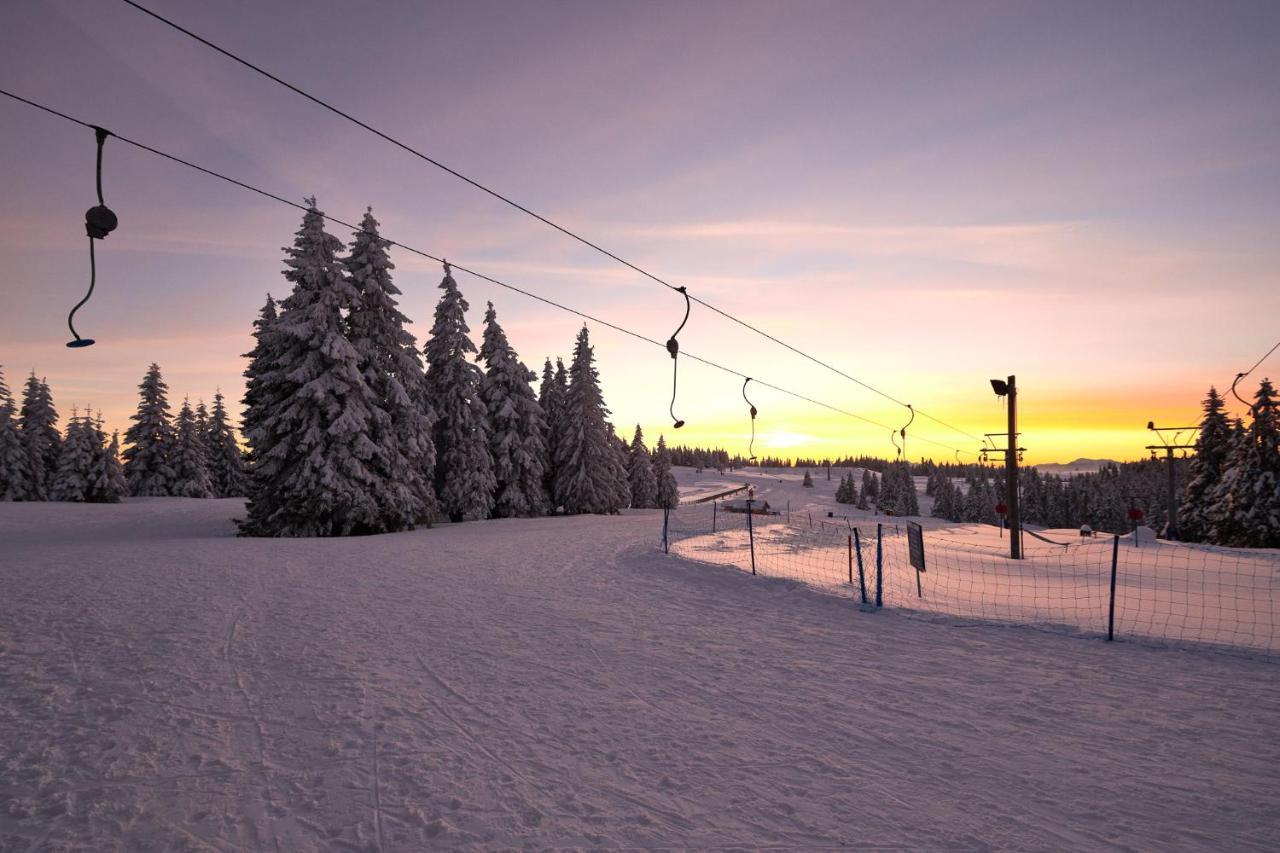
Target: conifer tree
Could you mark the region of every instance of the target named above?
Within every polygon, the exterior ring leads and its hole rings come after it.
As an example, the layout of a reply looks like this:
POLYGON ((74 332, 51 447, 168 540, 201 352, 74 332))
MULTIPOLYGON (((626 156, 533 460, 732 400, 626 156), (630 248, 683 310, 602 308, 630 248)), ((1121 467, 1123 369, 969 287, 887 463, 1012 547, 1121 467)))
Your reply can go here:
POLYGON ((802 486, 808 488, 814 488, 814 483, 811 476, 810 472, 806 469, 802 483, 802 486))
POLYGON ((3 373, 0 371, 0 501, 10 501, 20 499, 27 493, 27 459, 18 429, 16 406, 9 390, 4 381, 3 373))
POLYGON ((97 503, 117 503, 128 492, 118 457, 118 443, 109 446, 104 432, 101 411, 96 418, 91 419, 86 416, 86 426, 91 431, 93 456, 89 489, 85 499, 97 503))
POLYGON ((187 399, 185 398, 175 424, 175 445, 169 461, 174 471, 172 494, 180 497, 209 498, 214 495, 208 471, 208 465, 205 448, 205 434, 187 399))
POLYGON ((655 477, 658 485, 658 493, 657 504, 659 508, 676 508, 679 504, 678 486, 671 468, 671 456, 666 444, 664 436, 660 436, 654 455, 653 464, 655 477))
MULTIPOLYGON (((879 483, 877 478, 870 469, 864 467, 862 478, 862 491, 864 498, 868 501, 876 501, 879 496, 879 483)), ((859 507, 865 509, 866 507, 859 507)))
POLYGON ((493 509, 496 486, 490 443, 488 412, 482 397, 483 375, 467 354, 478 352, 468 335, 465 313, 470 306, 459 291, 446 262, 444 277, 439 287, 444 292, 437 304, 431 336, 425 347, 427 366, 426 384, 436 415, 433 434, 436 453, 435 480, 436 493, 443 513, 452 521, 487 518, 493 509))
POLYGON ((620 509, 615 470, 616 456, 610 435, 612 431, 607 422, 608 411, 602 397, 587 328, 584 324, 576 339, 573 359, 569 370, 570 380, 565 402, 563 428, 557 450, 555 500, 569 514, 615 512, 620 509))
POLYGON ((247 496, 248 479, 244 463, 244 456, 237 442, 225 405, 224 398, 219 389, 215 393, 213 406, 209 416, 205 434, 205 444, 208 455, 208 468, 213 496, 219 498, 247 496))
MULTIPOLYGON (((246 379, 246 392, 242 400, 243 414, 240 431, 252 448, 258 421, 266 415, 269 401, 277 399, 281 396, 279 383, 282 379, 271 371, 271 362, 280 347, 281 339, 271 331, 278 316, 277 304, 269 293, 265 303, 253 325, 254 348, 243 356, 250 361, 243 374, 246 379)), ((253 458, 252 450, 249 455, 253 458)))
POLYGON ((25 469, 25 490, 22 496, 24 500, 49 500, 49 492, 56 469, 62 438, 56 427, 58 417, 48 385, 36 377, 33 370, 25 384, 18 426, 26 458, 25 469))
POLYGON ((94 452, 92 427, 87 423, 88 417, 82 418, 74 412, 68 423, 55 474, 50 484, 49 499, 57 501, 84 502, 88 497, 94 473, 94 452))
POLYGON ((1224 402, 1212 386, 1203 402, 1204 414, 1196 443, 1196 451, 1189 463, 1187 485, 1179 508, 1180 536, 1187 541, 1203 541, 1209 532, 1210 524, 1211 501, 1222 477, 1231 442, 1231 428, 1224 411, 1224 402))
POLYGON ((547 442, 547 474, 543 479, 550 502, 550 511, 555 512, 559 504, 556 499, 556 467, 559 456, 559 447, 564 430, 564 404, 568 396, 568 374, 564 367, 564 362, 557 356, 556 363, 556 370, 552 371, 552 362, 548 358, 543 367, 543 383, 540 388, 538 400, 547 419, 547 442))
POLYGON ((125 441, 129 445, 124 452, 124 471, 129 487, 129 494, 135 496, 163 496, 173 494, 174 471, 170 463, 170 456, 173 450, 174 438, 167 399, 168 386, 163 382, 159 366, 152 363, 140 385, 140 400, 136 413, 130 418, 134 422, 125 433, 125 441))
POLYGON ((606 421, 610 445, 613 451, 609 459, 610 473, 615 494, 616 512, 621 509, 631 507, 631 492, 628 471, 629 452, 627 443, 619 436, 611 423, 606 421))
POLYGON ((209 412, 205 403, 201 398, 195 408, 194 416, 194 420, 200 440, 206 442, 206 457, 208 454, 207 438, 209 429, 209 412))
POLYGON ((118 431, 113 431, 111 440, 102 458, 102 472, 101 479, 104 485, 100 492, 102 502, 117 502, 128 494, 128 486, 120 459, 120 441, 118 431))
POLYGON ((920 512, 914 479, 911 474, 909 463, 903 461, 891 466, 896 481, 895 498, 893 509, 895 515, 902 516, 919 516, 920 512))
POLYGON ((857 510, 869 511, 870 507, 865 486, 859 495, 855 507, 857 510))
POLYGON ((485 315, 485 328, 479 356, 486 363, 486 379, 482 392, 491 429, 490 442, 496 485, 493 513, 495 517, 533 516, 545 514, 549 507, 549 498, 545 490, 547 421, 543 409, 529 383, 536 377, 519 359, 498 322, 491 301, 485 315))
POLYGON ((1280 420, 1275 391, 1269 380, 1263 378, 1251 408, 1252 421, 1248 429, 1239 432, 1227 462, 1227 471, 1220 482, 1211 513, 1212 537, 1216 544, 1238 547, 1272 548, 1280 547, 1280 420))
POLYGON ((631 507, 636 508, 657 508, 658 486, 649 452, 644 443, 642 429, 638 423, 628 454, 628 477, 631 494, 631 507))
POLYGON ((301 226, 286 253, 284 277, 294 286, 290 296, 280 303, 278 317, 259 329, 245 419, 254 458, 243 534, 273 536, 336 536, 384 531, 385 527, 380 508, 386 504, 385 458, 371 437, 380 429, 379 416, 385 417, 358 366, 359 355, 346 336, 346 316, 359 300, 336 255, 343 244, 324 230, 324 218, 311 198, 301 226))
POLYGON ((434 484, 435 470, 435 447, 432 435, 433 409, 427 395, 425 374, 415 338, 405 327, 409 320, 399 309, 396 297, 402 294, 391 278, 390 243, 380 236, 376 219, 368 208, 343 265, 360 297, 349 319, 349 336, 358 353, 362 373, 386 415, 381 430, 372 437, 382 449, 389 468, 382 474, 389 485, 383 512, 387 530, 404 529, 439 515, 434 484))

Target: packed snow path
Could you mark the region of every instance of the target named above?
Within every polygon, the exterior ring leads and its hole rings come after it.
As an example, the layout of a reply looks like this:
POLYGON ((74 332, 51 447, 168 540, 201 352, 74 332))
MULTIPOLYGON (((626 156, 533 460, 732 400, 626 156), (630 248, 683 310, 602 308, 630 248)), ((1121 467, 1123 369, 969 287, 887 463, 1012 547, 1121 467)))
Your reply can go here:
POLYGON ((1275 850, 1280 844, 1280 672, 1274 664, 1214 654, 1072 639, 1015 628, 953 626, 860 611, 841 598, 656 554, 657 513, 475 523, 382 537, 340 540, 245 540, 231 537, 237 502, 142 498, 119 506, 0 503, 0 850, 377 850, 654 847, 729 848, 1194 849, 1275 850))

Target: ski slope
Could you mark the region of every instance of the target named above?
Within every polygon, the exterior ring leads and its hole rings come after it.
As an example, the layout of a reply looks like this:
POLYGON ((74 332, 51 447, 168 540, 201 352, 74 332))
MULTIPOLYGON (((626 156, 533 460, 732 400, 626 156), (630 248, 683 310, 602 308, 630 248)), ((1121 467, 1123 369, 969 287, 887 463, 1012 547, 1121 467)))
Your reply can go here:
POLYGON ((860 612, 849 602, 797 584, 687 563, 656 550, 660 513, 470 523, 395 535, 341 540, 246 540, 232 536, 238 502, 138 498, 117 506, 0 503, 0 850, 132 851, 704 848, 1098 849, 1273 850, 1280 846, 1280 683, 1274 664, 1210 653, 1078 640, 1013 628, 965 627, 860 612))
MULTIPOLYGON (((801 582, 826 592, 849 597, 855 596, 853 532, 858 529, 868 595, 874 595, 875 538, 880 534, 883 557, 883 597, 888 606, 964 618, 977 618, 1098 635, 1107 634, 1113 543, 1111 535, 1082 539, 1076 530, 1040 530, 1023 538, 1023 561, 1009 561, 1007 532, 991 525, 954 523, 932 518, 911 518, 923 525, 927 571, 918 575, 909 562, 904 519, 879 516, 834 502, 834 490, 846 470, 833 469, 831 481, 815 475, 813 488, 802 487, 803 471, 773 473, 748 468, 728 475, 754 488, 758 502, 781 514, 756 517, 749 535, 744 514, 715 513, 709 504, 684 503, 670 518, 670 552, 692 560, 751 571, 750 540, 754 539, 756 571, 761 575, 801 582)), ((1208 644, 1235 651, 1280 656, 1280 553, 1267 549, 1230 549, 1146 539, 1135 542, 1132 534, 1119 537, 1114 624, 1120 636, 1158 642, 1208 644)), ((678 471, 682 493, 705 494, 718 478, 678 471)), ((923 478, 917 478, 923 504, 923 478)))

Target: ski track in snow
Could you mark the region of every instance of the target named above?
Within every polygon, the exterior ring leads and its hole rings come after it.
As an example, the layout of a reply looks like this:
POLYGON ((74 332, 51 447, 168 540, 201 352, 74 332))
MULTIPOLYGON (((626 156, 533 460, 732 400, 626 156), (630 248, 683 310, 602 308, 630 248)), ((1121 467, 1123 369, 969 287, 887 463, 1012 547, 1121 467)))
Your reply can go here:
POLYGON ((858 608, 795 584, 665 557, 656 548, 661 517, 656 512, 451 525, 392 536, 339 540, 247 540, 232 537, 238 502, 140 498, 120 506, 0 503, 0 850, 373 851, 540 849, 1107 849, 1273 850, 1280 847, 1280 673, 1275 663, 1199 650, 1102 643, 995 625, 966 628, 858 608))

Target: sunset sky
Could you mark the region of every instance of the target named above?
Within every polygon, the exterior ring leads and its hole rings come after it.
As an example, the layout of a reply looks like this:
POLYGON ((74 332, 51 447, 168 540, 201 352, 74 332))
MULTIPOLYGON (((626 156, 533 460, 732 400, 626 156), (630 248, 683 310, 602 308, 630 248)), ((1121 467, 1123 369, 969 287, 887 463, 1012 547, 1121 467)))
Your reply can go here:
MULTIPOLYGON (((1029 462, 1143 456, 1147 423, 1193 423, 1208 385, 1225 386, 1280 338, 1280 3, 1089 3, 551 2, 383 3, 150 0, 149 6, 747 321, 972 434, 1002 431, 1004 413, 987 379, 1017 373, 1029 462)), ((321 208, 352 222, 371 204, 387 235, 664 341, 684 314, 681 298, 117 2, 49 0, 0 6, 0 87, 296 200, 315 194, 321 208)), ((96 347, 67 350, 66 313, 88 286, 83 211, 94 203, 92 132, 0 97, 0 366, 15 391, 31 369, 48 378, 61 413, 90 404, 123 430, 147 363, 160 363, 174 399, 240 395, 250 326, 267 293, 286 295, 281 260, 301 213, 109 140, 103 189, 121 227, 98 246, 99 289, 76 323, 96 347)), ((593 327, 605 395, 619 429, 746 452, 749 421, 739 379, 682 360, 677 435, 670 428, 671 361, 663 350, 593 327)), ((680 338, 682 349, 893 427, 906 423, 905 410, 697 306, 680 338)), ((887 431, 756 386, 758 455, 893 454, 887 431)), ((524 361, 539 372, 545 355, 568 356, 580 319, 460 274, 476 338, 489 299, 524 361)), ((430 327, 440 267, 398 252, 396 280, 420 341, 430 327)), ((975 440, 919 418, 909 436, 909 455, 974 460, 975 440)), ((1280 353, 1250 378, 1280 378, 1280 353)))

